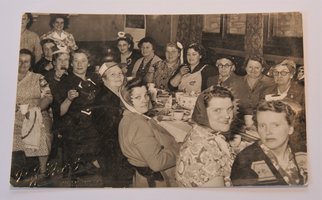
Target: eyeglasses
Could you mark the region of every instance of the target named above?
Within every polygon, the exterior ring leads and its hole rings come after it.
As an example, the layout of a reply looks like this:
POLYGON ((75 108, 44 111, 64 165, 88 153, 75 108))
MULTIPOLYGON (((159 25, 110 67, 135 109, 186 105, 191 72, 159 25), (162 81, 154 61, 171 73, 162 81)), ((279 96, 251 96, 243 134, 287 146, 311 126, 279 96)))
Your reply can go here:
POLYGON ((280 76, 285 76, 291 72, 285 71, 278 72, 280 71, 274 71, 272 72, 273 76, 277 76, 282 75, 280 76))
POLYGON ((233 66, 232 64, 224 64, 226 65, 220 64, 215 65, 219 68, 222 68, 227 69, 233 66))

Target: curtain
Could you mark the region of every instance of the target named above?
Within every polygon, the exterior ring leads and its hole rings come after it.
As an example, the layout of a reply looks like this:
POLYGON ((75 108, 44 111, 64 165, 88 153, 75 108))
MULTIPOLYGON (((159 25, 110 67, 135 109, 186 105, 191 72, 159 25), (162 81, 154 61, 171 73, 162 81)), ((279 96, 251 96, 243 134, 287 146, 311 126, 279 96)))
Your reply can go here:
POLYGON ((203 21, 203 16, 201 15, 180 15, 179 18, 178 22, 177 37, 177 41, 181 42, 185 48, 190 44, 195 42, 201 44, 202 35, 203 21))
POLYGON ((245 46, 246 58, 250 56, 254 56, 263 58, 263 37, 264 39, 263 33, 264 27, 263 29, 264 23, 264 16, 261 14, 248 14, 246 20, 246 27, 245 42, 245 46))

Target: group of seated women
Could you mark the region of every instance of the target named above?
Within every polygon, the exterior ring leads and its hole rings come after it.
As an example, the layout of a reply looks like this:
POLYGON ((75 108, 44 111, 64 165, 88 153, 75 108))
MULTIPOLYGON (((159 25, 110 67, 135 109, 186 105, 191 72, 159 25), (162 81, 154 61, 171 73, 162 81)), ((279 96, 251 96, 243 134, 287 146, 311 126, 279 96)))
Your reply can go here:
MULTIPOLYGON (((111 187, 207 187, 259 185, 302 185, 307 183, 305 122, 304 87, 293 81, 297 65, 291 60, 286 60, 272 67, 269 72, 270 76, 264 74, 264 60, 257 57, 250 57, 246 62, 245 69, 247 73, 244 77, 235 74, 236 64, 231 57, 221 57, 216 60, 215 67, 205 61, 205 49, 199 44, 193 43, 185 48, 178 42, 169 42, 165 48, 165 60, 156 55, 156 41, 150 37, 143 37, 138 44, 141 55, 134 48, 133 38, 129 34, 120 32, 117 37, 117 55, 110 49, 100 58, 101 62, 97 68, 90 66, 92 56, 87 50, 78 48, 72 35, 64 30, 67 19, 57 14, 49 23, 53 30, 43 35, 38 42, 42 46, 43 54, 36 64, 35 51, 25 48, 20 49, 11 177, 13 186, 27 178, 27 172, 21 170, 31 158, 38 158, 39 166, 36 171, 36 180, 39 187, 43 178, 48 183, 55 173, 67 180, 68 186, 111 187), (198 98, 192 114, 192 128, 188 133, 183 143, 177 143, 172 135, 157 122, 149 113, 153 108, 150 94, 147 87, 151 82, 159 89, 166 90, 172 94, 178 91, 197 94, 198 98), (236 121, 243 124, 246 129, 258 132, 259 140, 242 150, 233 149, 230 142, 238 132, 232 130, 236 121), (62 164, 53 170, 49 164, 53 159, 62 164), (87 181, 89 177, 100 181, 87 181)), ((27 17, 23 23, 27 23, 31 19, 27 17)))

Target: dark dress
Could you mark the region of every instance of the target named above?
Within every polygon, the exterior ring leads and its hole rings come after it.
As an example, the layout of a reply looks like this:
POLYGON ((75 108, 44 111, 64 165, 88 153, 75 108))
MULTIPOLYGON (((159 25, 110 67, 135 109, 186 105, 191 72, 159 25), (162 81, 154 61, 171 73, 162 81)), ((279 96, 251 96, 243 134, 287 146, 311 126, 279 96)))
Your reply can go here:
POLYGON ((241 114, 246 115, 252 115, 255 109, 256 109, 261 97, 260 97, 262 92, 267 88, 273 85, 274 84, 273 79, 268 77, 264 75, 262 75, 257 81, 251 89, 247 81, 247 76, 242 77, 241 79, 242 81, 237 86, 238 88, 236 92, 237 92, 237 96, 239 99, 239 106, 241 114))
POLYGON ((42 57, 35 65, 33 68, 33 72, 41 74, 44 76, 46 76, 47 73, 51 71, 53 71, 53 69, 48 70, 46 69, 45 69, 47 65, 51 64, 52 61, 47 60, 45 57, 42 57))
MULTIPOLYGON (((62 118, 61 126, 64 128, 62 129, 64 148, 64 153, 65 165, 79 163, 86 165, 98 159, 100 149, 98 147, 100 141, 99 134, 92 122, 92 108, 95 97, 99 91, 101 83, 100 77, 96 74, 87 73, 86 80, 83 80, 72 73, 62 80, 59 85, 60 89, 58 102, 61 104, 67 97, 67 92, 72 89, 78 90, 79 96, 73 100, 66 114, 62 118)), ((78 164, 75 168, 79 168, 78 164)))
POLYGON ((126 157, 122 154, 118 138, 118 129, 119 123, 122 117, 122 110, 120 104, 120 98, 109 89, 106 87, 104 85, 96 97, 94 104, 93 111, 93 121, 100 135, 101 145, 100 143, 101 153, 102 173, 104 180, 104 184, 108 187, 128 187, 132 183, 132 179, 135 171, 132 167, 128 162, 126 157))
MULTIPOLYGON (((211 65, 207 65, 201 72, 202 81, 201 86, 201 91, 202 91, 208 88, 207 81, 208 83, 208 78, 216 75, 217 73, 216 69, 212 66, 211 65)), ((186 65, 181 65, 175 72, 171 78, 170 78, 168 83, 168 87, 170 91, 177 91, 178 89, 178 87, 175 87, 171 85, 170 81, 179 73, 181 68, 186 65)), ((191 73, 194 73, 199 71, 205 64, 203 63, 199 63, 194 69, 191 73)))
MULTIPOLYGON (((286 97, 295 101, 301 105, 304 110, 305 108, 305 102, 304 87, 296 82, 292 81, 286 97)), ((265 99, 265 96, 269 94, 278 94, 278 88, 276 84, 274 85, 269 87, 264 90, 261 96, 262 99, 265 99)))
MULTIPOLYGON (((288 185, 281 174, 278 170, 273 164, 271 160, 264 152, 260 146, 260 142, 256 142, 249 146, 239 153, 235 159, 232 168, 231 175, 230 177, 234 186, 253 186, 276 185, 288 185)), ((295 158, 295 164, 297 168, 297 175, 300 179, 298 185, 304 185, 304 177, 303 173, 306 173, 306 148, 296 149, 292 148, 292 153, 295 158)))
MULTIPOLYGON (((62 147, 61 141, 58 137, 59 134, 61 134, 61 130, 59 129, 63 128, 60 125, 61 121, 60 110, 60 104, 59 99, 62 99, 59 97, 60 93, 60 86, 59 88, 60 81, 56 80, 55 77, 55 70, 51 70, 46 74, 45 79, 48 83, 53 97, 53 101, 50 106, 52 110, 53 118, 52 132, 54 137, 53 138, 52 147, 50 157, 49 159, 55 159, 57 155, 58 151, 58 147, 62 147)), ((60 80, 61 80, 65 79, 68 75, 63 75, 60 80)), ((58 161, 61 162, 61 160, 58 161)))
MULTIPOLYGON (((142 57, 141 53, 136 50, 133 50, 131 55, 128 57, 126 61, 127 61, 126 66, 127 70, 126 75, 128 77, 132 76, 132 72, 134 67, 135 62, 140 58, 142 57)), ((122 63, 122 65, 124 64, 126 63, 122 63)))

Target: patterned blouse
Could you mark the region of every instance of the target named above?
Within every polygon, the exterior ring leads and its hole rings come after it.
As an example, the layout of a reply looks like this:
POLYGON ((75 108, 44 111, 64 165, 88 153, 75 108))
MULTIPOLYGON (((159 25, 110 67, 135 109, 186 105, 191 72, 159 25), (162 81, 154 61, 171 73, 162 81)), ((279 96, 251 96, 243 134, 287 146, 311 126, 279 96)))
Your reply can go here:
POLYGON ((289 153, 288 163, 284 170, 279 164, 277 159, 274 155, 271 150, 262 143, 260 143, 260 146, 265 154, 266 154, 271 161, 274 166, 278 171, 281 175, 286 183, 289 185, 298 185, 300 182, 300 178, 298 172, 298 168, 294 157, 290 148, 291 147, 286 148, 289 153))
POLYGON ((41 40, 48 38, 54 40, 57 46, 62 47, 69 47, 67 48, 71 51, 79 49, 78 48, 78 46, 77 46, 74 38, 72 34, 65 31, 62 31, 61 35, 59 35, 54 31, 52 30, 45 34, 40 37, 41 40))
POLYGON ((177 160, 176 179, 178 183, 186 187, 196 187, 201 186, 212 180, 214 178, 219 177, 223 177, 226 186, 231 186, 230 176, 231 168, 235 155, 230 145, 226 142, 225 137, 221 134, 217 132, 213 132, 213 130, 209 128, 202 127, 196 124, 186 139, 180 149, 180 154, 177 160))
POLYGON ((179 66, 180 65, 180 61, 178 59, 178 62, 171 66, 169 66, 165 59, 164 61, 160 62, 159 63, 156 67, 154 74, 154 77, 153 77, 156 88, 164 89, 168 90, 168 83, 171 76, 172 78, 172 76, 179 66))
POLYGON ((20 49, 27 49, 34 53, 35 57, 35 60, 38 61, 40 60, 42 53, 42 48, 41 48, 39 36, 34 32, 30 31, 26 29, 26 30, 21 33, 20 45, 20 49))

